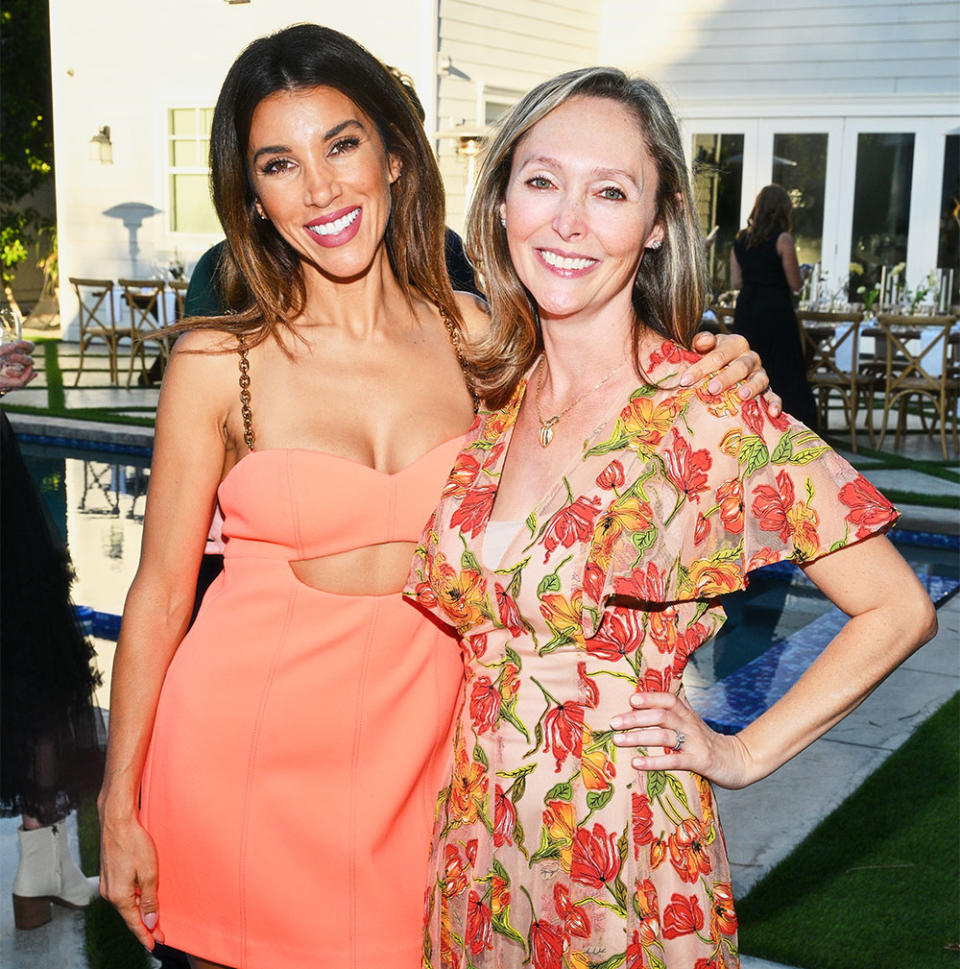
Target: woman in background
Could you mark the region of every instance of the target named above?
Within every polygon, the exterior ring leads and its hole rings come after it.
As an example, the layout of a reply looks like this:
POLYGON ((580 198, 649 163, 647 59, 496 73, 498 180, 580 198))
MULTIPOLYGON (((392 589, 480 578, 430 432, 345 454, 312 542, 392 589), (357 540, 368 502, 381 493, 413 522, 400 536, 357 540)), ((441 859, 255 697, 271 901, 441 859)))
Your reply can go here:
POLYGON ((760 355, 769 374, 772 388, 782 399, 784 410, 810 427, 816 427, 816 412, 814 398, 806 379, 806 370, 792 296, 802 288, 802 280, 792 234, 792 205, 786 192, 780 185, 770 184, 758 193, 746 227, 736 236, 730 257, 731 286, 739 291, 735 312, 734 331, 743 336, 760 355))

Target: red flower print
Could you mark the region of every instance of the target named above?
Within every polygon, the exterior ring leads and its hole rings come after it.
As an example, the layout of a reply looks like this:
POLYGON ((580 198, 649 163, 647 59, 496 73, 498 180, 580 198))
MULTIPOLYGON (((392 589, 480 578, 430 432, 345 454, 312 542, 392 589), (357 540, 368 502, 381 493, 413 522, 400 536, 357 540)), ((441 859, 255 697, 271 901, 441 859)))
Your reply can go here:
POLYGON ((426 608, 436 607, 438 600, 429 582, 424 581, 417 584, 415 588, 415 599, 417 603, 426 608))
POLYGON ((478 635, 470 636, 468 640, 471 651, 476 659, 483 656, 486 651, 487 643, 487 634, 478 635))
POLYGON ((744 503, 742 482, 738 479, 734 478, 723 483, 716 491, 716 499, 720 506, 719 516, 724 528, 732 534, 740 534, 744 527, 744 503))
POLYGON ((478 486, 468 491, 465 495, 460 505, 450 518, 450 528, 460 527, 463 532, 475 538, 488 519, 496 494, 496 484, 478 486))
POLYGON ((763 416, 756 399, 751 399, 741 403, 741 416, 749 429, 756 435, 762 435, 763 427, 763 416))
POLYGON ((458 455, 453 468, 443 489, 442 496, 458 498, 462 497, 475 481, 480 469, 479 461, 469 452, 463 451, 458 455))
POLYGON ((484 675, 477 678, 473 685, 470 702, 470 713, 473 724, 479 735, 487 730, 493 728, 499 714, 501 705, 501 697, 497 689, 488 676, 484 675))
POLYGON ((660 914, 656 889, 651 879, 644 879, 643 883, 637 882, 636 889, 636 901, 641 920, 638 936, 639 943, 646 946, 658 941, 660 934, 660 914))
POLYGON ((666 585, 667 573, 658 569, 657 565, 651 561, 645 570, 641 567, 634 570, 629 577, 616 577, 614 584, 614 588, 617 595, 623 596, 649 602, 666 602, 666 585))
POLYGON ((503 789, 498 783, 495 787, 494 808, 494 847, 500 847, 504 844, 513 845, 512 837, 516 820, 515 806, 510 798, 504 794, 503 789))
POLYGON ((532 962, 534 969, 562 969, 563 963, 563 948, 564 942, 562 932, 545 920, 540 920, 532 922, 530 930, 530 946, 532 962))
POLYGON ((718 964, 715 959, 702 957, 697 960, 693 969, 723 969, 718 964))
POLYGON ((510 904, 511 898, 511 894, 509 890, 509 883, 501 877, 495 874, 491 878, 491 908, 492 914, 496 917, 500 917, 510 904))
POLYGON ((705 840, 705 832, 701 822, 693 818, 689 818, 682 821, 668 839, 668 846, 671 863, 683 881, 693 883, 697 881, 701 874, 706 875, 713 869, 705 840))
POLYGON ((652 870, 656 870, 661 865, 665 859, 667 854, 667 844, 662 838, 658 838, 651 843, 650 852, 650 865, 652 870))
POLYGON ((639 610, 616 607, 605 613, 597 634, 585 643, 586 648, 589 653, 608 662, 618 662, 638 649, 642 643, 645 635, 639 610))
POLYGON ((780 561, 780 554, 769 547, 765 546, 755 553, 751 558, 747 568, 748 573, 764 566, 780 561))
POLYGON ((679 614, 676 606, 671 605, 662 607, 652 608, 649 614, 649 632, 653 641, 660 653, 667 654, 673 652, 676 646, 679 635, 679 614))
POLYGON ((578 679, 578 683, 580 694, 580 701, 582 705, 593 710, 597 707, 600 698, 599 689, 593 679, 586 673, 586 662, 581 662, 577 664, 578 679))
POLYGON ((562 508, 552 516, 544 534, 543 542, 546 553, 544 557, 545 564, 558 546, 569 548, 576 543, 584 543, 593 536, 595 520, 601 506, 600 499, 589 499, 582 497, 562 508))
POLYGON ((695 526, 694 537, 694 544, 698 545, 708 537, 712 527, 709 519, 704 517, 702 513, 698 512, 695 526))
POLYGON ((622 486, 625 482, 625 478, 623 466, 619 460, 613 460, 607 466, 596 478, 596 483, 599 488, 606 490, 613 490, 622 486))
POLYGON ((496 581, 495 586, 496 601, 501 624, 510 630, 511 636, 518 637, 523 635, 524 628, 518 608, 513 598, 508 594, 500 583, 496 581))
POLYGON ((464 861, 457 846, 448 843, 445 847, 445 865, 444 878, 442 886, 442 894, 448 898, 456 897, 466 889, 468 879, 464 870, 464 861))
POLYGON ((603 586, 605 578, 605 572, 595 563, 589 561, 584 570, 583 590, 596 602, 599 603, 601 599, 603 586))
POLYGON ((731 936, 737 931, 738 920, 734 908, 734 904, 731 883, 716 883, 713 888, 713 896, 711 906, 711 940, 716 943, 720 941, 720 937, 724 935, 731 936))
POLYGON ((664 911, 663 922, 663 933, 665 938, 672 939, 695 932, 702 928, 704 923, 704 917, 696 895, 685 897, 679 893, 674 893, 664 911))
POLYGON ((508 662, 503 665, 503 673, 501 681, 501 695, 507 703, 516 695, 519 690, 519 669, 512 663, 508 662))
POLYGON ((478 838, 471 838, 466 844, 464 848, 466 857, 471 868, 475 865, 478 851, 478 838))
POLYGON ((653 816, 648 795, 632 792, 632 831, 635 859, 639 860, 641 847, 653 842, 653 816))
POLYGON ((751 513, 758 519, 759 527, 764 530, 778 532, 782 541, 789 537, 789 528, 787 522, 787 512, 794 502, 794 489, 792 480, 784 470, 777 474, 777 490, 768 485, 758 485, 753 492, 754 500, 751 513))
POLYGON ((578 830, 574 839, 571 872, 572 879, 595 890, 601 889, 605 883, 615 878, 620 871, 620 859, 615 846, 616 836, 615 831, 608 834, 604 827, 598 823, 593 825, 592 834, 584 828, 578 830))
POLYGON ((564 933, 581 938, 589 938, 591 931, 591 923, 583 907, 571 904, 569 886, 558 881, 554 886, 554 899, 556 911, 563 924, 564 933))
POLYGON ((670 688, 672 683, 672 674, 670 668, 663 670, 647 668, 639 678, 637 684, 637 690, 641 692, 670 692, 670 688))
POLYGON ((490 909, 485 905, 476 891, 471 891, 468 898, 467 911, 467 941, 471 954, 476 956, 486 949, 492 949, 492 922, 490 909))
POLYGON ((505 442, 501 441, 492 447, 487 453, 482 466, 484 470, 492 468, 500 459, 501 454, 505 449, 505 442))
POLYGON ((845 519, 858 526, 855 538, 859 539, 867 536, 877 527, 895 520, 896 514, 891 504, 866 478, 859 476, 856 480, 843 485, 839 492, 840 501, 851 508, 845 519))
POLYGON ((478 803, 484 799, 489 784, 483 764, 471 760, 465 749, 461 746, 456 753, 454 774, 450 786, 449 802, 451 818, 466 825, 475 822, 478 818, 478 803))
POLYGON ((664 362, 676 364, 684 362, 689 363, 697 363, 700 359, 700 355, 687 350, 671 341, 665 340, 658 349, 651 352, 648 364, 649 369, 653 369, 664 362))
POLYGON ((583 709, 581 705, 575 702, 570 701, 558 705, 548 711, 544 720, 544 733, 546 741, 544 752, 552 751, 556 762, 555 772, 559 772, 568 755, 572 754, 575 759, 579 759, 582 751, 583 709))
POLYGON ((679 636, 672 668, 673 675, 679 679, 681 677, 690 655, 706 641, 710 634, 707 627, 698 621, 689 627, 679 636))
POLYGON ((688 500, 692 499, 699 502, 701 493, 707 490, 707 476, 705 472, 712 466, 712 459, 707 449, 693 450, 688 442, 674 426, 672 430, 673 440, 673 448, 663 450, 663 456, 668 478, 681 493, 685 494, 688 500))

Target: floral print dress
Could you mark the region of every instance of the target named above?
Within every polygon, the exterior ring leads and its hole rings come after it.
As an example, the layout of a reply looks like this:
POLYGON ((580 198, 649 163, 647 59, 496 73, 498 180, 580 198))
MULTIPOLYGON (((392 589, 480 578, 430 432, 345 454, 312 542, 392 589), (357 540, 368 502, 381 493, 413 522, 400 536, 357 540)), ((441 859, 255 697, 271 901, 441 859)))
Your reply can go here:
POLYGON ((787 417, 771 417, 763 400, 741 402, 734 390, 718 395, 679 386, 678 375, 694 357, 667 341, 644 362, 648 379, 589 441, 558 487, 533 510, 499 562, 483 561, 482 542, 525 384, 502 411, 480 413, 417 551, 406 594, 460 632, 467 674, 448 784, 440 793, 425 902, 424 967, 454 969, 531 966, 535 969, 664 969, 718 969, 738 966, 737 923, 723 837, 710 784, 687 771, 635 771, 611 740, 610 717, 630 709, 629 696, 637 690, 682 692, 682 673, 691 653, 718 630, 725 618, 717 596, 745 587, 749 570, 786 558, 805 563, 889 525, 897 514, 878 492, 810 430, 787 417))

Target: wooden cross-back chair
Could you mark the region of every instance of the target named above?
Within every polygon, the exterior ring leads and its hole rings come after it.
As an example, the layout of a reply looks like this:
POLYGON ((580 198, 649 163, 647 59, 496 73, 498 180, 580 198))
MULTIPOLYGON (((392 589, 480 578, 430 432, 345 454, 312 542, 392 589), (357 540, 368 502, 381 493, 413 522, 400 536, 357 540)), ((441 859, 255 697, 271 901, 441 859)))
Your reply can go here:
POLYGON ((960 396, 960 374, 955 363, 951 332, 958 319, 953 316, 924 317, 885 315, 877 317, 877 325, 883 332, 885 344, 885 400, 880 442, 881 448, 886 433, 889 411, 896 409, 898 413, 894 446, 898 448, 906 423, 907 403, 911 397, 917 397, 922 409, 924 401, 929 401, 935 413, 927 432, 933 432, 938 425, 943 458, 947 460, 947 423, 951 425, 954 454, 958 453, 957 403, 960 396), (912 349, 919 336, 919 349, 912 349))
POLYGON ((119 344, 121 339, 132 336, 129 326, 117 327, 113 296, 114 282, 108 279, 69 277, 68 281, 74 290, 78 303, 79 337, 79 356, 74 386, 79 383, 85 364, 86 352, 92 342, 97 341, 103 342, 107 348, 110 383, 119 384, 118 369, 119 344))
POLYGON ((129 388, 137 357, 139 355, 141 372, 147 380, 145 346, 149 343, 156 343, 164 364, 168 362, 172 337, 164 332, 168 322, 166 318, 166 305, 163 297, 165 285, 163 279, 119 279, 130 314, 132 335, 127 383, 129 388))
POLYGON ((828 428, 829 401, 832 394, 839 397, 848 426, 851 450, 857 452, 856 431, 856 418, 861 407, 865 412, 865 422, 871 446, 875 443, 872 414, 873 394, 878 385, 877 375, 864 371, 860 365, 860 337, 861 321, 859 313, 850 313, 804 310, 797 312, 801 344, 805 362, 807 380, 815 396, 819 421, 824 432, 828 428), (850 355, 849 367, 843 366, 838 357, 845 357, 848 350, 850 355))

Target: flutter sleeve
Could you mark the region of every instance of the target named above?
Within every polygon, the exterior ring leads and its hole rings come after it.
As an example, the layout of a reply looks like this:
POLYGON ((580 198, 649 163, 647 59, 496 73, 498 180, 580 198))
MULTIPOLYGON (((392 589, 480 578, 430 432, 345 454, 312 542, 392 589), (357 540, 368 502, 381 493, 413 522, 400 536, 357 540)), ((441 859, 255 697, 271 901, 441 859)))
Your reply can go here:
POLYGON ((665 436, 657 451, 635 465, 633 482, 623 488, 601 518, 589 550, 583 572, 584 634, 589 637, 598 627, 606 600, 613 595, 655 603, 710 599, 747 587, 749 571, 787 559, 802 565, 891 526, 898 514, 878 490, 808 428, 786 416, 771 418, 762 404, 726 401, 723 414, 696 400, 665 436))

